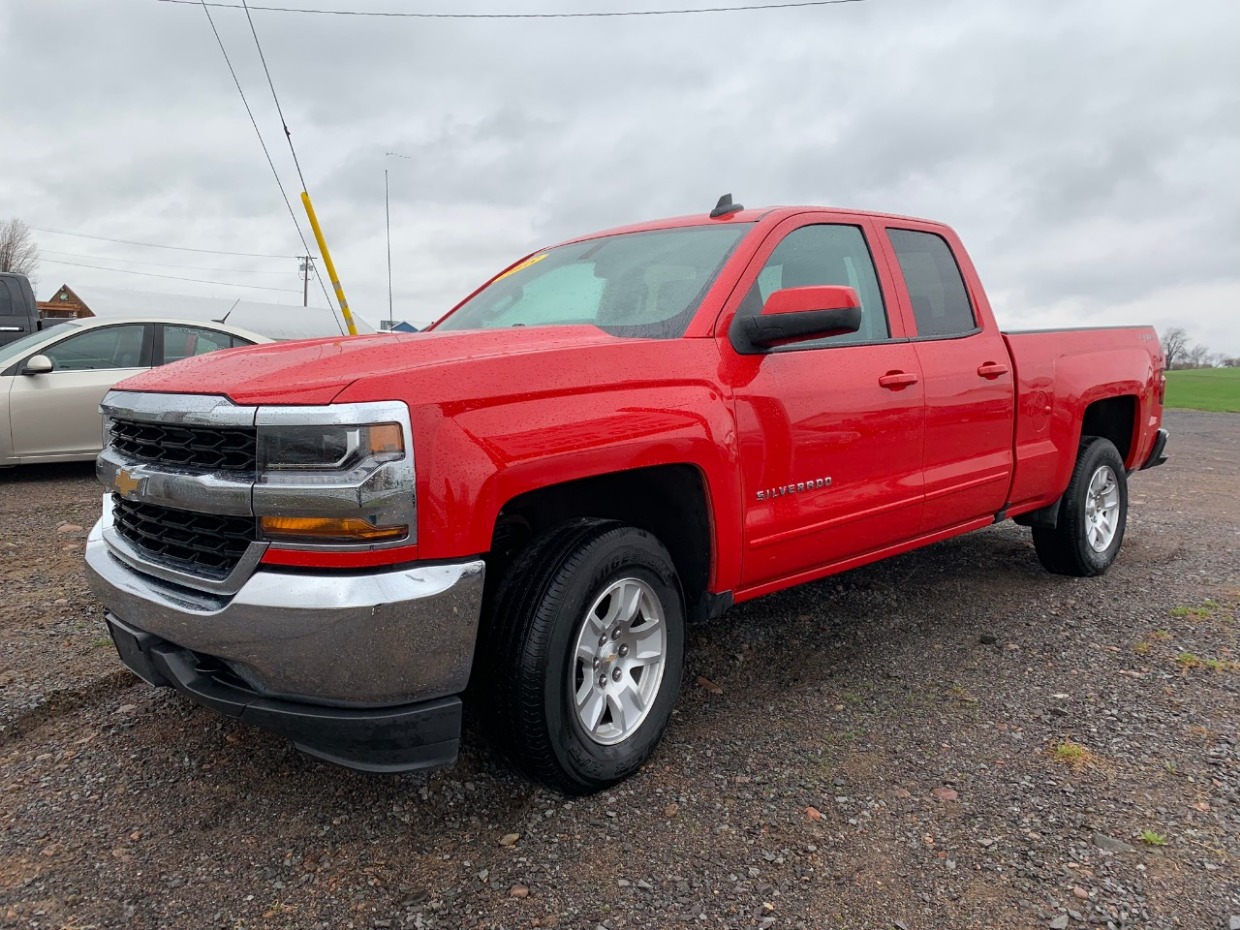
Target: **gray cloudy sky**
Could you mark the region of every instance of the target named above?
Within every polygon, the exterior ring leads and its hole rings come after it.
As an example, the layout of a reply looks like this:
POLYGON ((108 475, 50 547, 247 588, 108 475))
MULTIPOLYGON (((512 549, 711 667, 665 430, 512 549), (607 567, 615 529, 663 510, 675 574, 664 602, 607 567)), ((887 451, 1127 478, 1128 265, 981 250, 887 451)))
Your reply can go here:
MULTIPOLYGON (((317 209, 353 307, 374 322, 387 315, 383 171, 390 170, 395 317, 427 322, 520 253, 577 234, 641 219, 708 210, 726 190, 748 206, 813 202, 929 216, 952 223, 969 246, 1005 327, 1145 322, 1182 326, 1213 350, 1240 356, 1240 2, 1226 0, 868 0, 843 5, 759 12, 578 20, 418 20, 254 12, 254 17, 317 209)), ((0 7, 0 219, 17 215, 32 227, 196 248, 293 255, 302 249, 201 8, 147 0, 5 0, 0 7)), ((39 297, 64 282, 299 303, 297 262, 149 249, 40 232, 39 297), (55 264, 50 259, 277 288, 290 292, 241 289, 55 264)), ((463 12, 649 9, 741 2, 727 0, 258 0, 270 6, 463 12)), ((301 220, 296 178, 243 12, 216 9, 214 16, 301 220)))

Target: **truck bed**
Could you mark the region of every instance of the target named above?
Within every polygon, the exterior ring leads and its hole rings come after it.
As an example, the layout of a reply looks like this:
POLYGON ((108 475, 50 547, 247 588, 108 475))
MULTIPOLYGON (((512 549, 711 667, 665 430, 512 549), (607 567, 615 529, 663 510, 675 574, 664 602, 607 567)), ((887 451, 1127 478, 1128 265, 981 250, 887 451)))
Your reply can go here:
POLYGON ((1150 451, 1161 419, 1162 353, 1155 329, 1147 326, 1002 331, 1013 362, 1016 386, 1015 464, 1009 500, 1011 510, 1030 510, 1053 502, 1067 486, 1081 436, 1085 408, 1097 401, 1115 397, 1117 405, 1132 404, 1135 395, 1139 416, 1133 416, 1130 405, 1122 441, 1116 443, 1128 469, 1138 468, 1150 451))

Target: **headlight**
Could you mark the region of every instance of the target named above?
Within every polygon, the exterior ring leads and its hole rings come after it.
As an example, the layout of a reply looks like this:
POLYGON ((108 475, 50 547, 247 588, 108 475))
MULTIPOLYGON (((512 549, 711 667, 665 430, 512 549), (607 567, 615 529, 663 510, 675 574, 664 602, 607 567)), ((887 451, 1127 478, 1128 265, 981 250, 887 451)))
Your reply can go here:
POLYGON ((259 431, 258 463, 261 469, 281 470, 285 469, 347 471, 368 461, 378 463, 400 460, 404 455, 405 449, 400 425, 395 423, 351 426, 327 425, 273 426, 259 431))
POLYGON ((416 543, 416 497, 411 428, 407 406, 396 401, 309 407, 259 407, 254 421, 257 428, 257 474, 253 492, 253 507, 261 537, 282 547, 345 550, 373 549, 416 543))

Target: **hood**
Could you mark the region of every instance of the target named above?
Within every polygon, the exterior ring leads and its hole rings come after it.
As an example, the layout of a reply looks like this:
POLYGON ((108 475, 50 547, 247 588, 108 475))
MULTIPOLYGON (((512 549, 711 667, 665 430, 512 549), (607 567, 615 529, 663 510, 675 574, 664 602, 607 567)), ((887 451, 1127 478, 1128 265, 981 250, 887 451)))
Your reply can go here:
POLYGON ((225 395, 238 404, 328 404, 358 378, 385 380, 385 376, 402 375, 425 369, 500 356, 509 357, 613 343, 622 341, 592 326, 563 326, 340 337, 253 346, 199 356, 144 372, 117 385, 118 390, 225 395))

